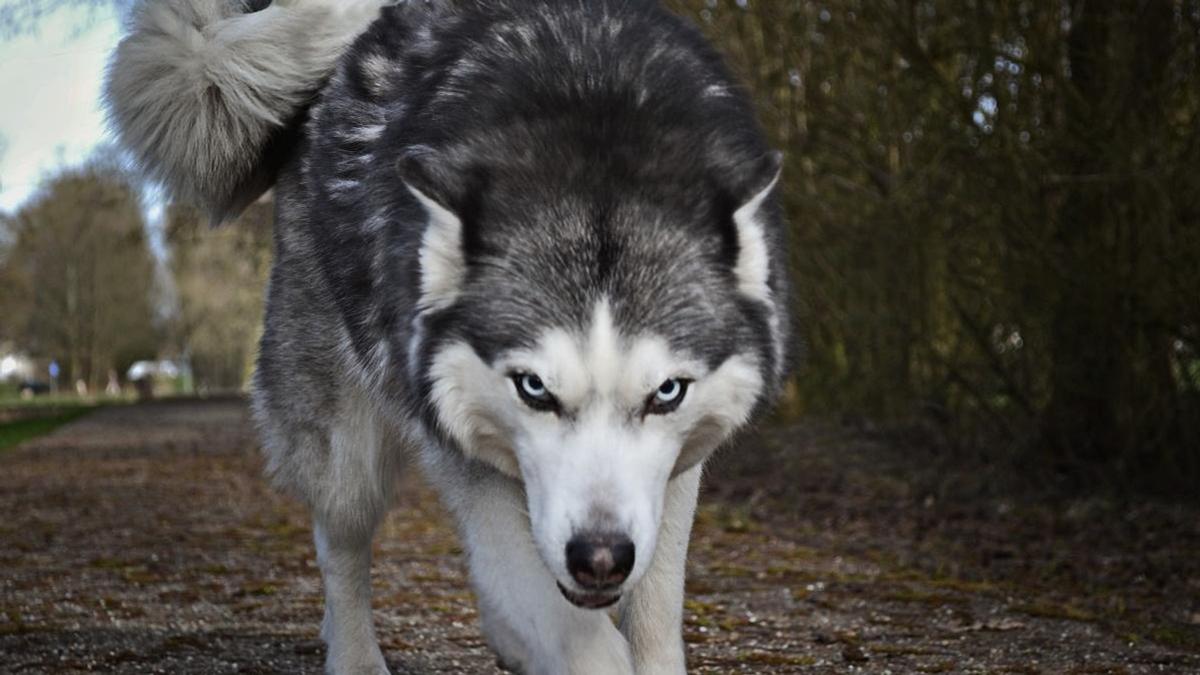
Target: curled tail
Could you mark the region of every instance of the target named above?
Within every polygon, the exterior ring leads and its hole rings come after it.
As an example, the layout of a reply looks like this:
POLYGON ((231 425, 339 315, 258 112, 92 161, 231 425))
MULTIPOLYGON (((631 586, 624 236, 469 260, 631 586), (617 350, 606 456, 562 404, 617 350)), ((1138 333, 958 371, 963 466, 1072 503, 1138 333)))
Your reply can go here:
POLYGON ((277 0, 259 11, 248 12, 250 1, 262 6, 262 0, 143 0, 134 12, 129 35, 121 42, 109 67, 105 93, 111 122, 124 146, 131 151, 149 176, 162 182, 174 197, 197 204, 217 222, 235 215, 275 181, 269 149, 328 77, 350 43, 371 23, 387 0, 277 0))

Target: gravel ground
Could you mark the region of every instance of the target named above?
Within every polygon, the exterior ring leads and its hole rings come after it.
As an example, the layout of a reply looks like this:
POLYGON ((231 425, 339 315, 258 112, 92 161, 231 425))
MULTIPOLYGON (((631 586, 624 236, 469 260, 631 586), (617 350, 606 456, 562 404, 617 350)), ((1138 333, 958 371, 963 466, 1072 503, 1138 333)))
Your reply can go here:
MULTIPOLYGON (((686 636, 692 673, 925 672, 1115 673, 1200 672, 1200 518, 1181 506, 1079 502, 1052 507, 999 500, 954 501, 924 490, 919 465, 860 435, 797 426, 761 433, 722 455, 710 474, 698 518, 689 570, 686 636)), ((242 400, 167 401, 103 409, 0 457, 0 672, 232 673, 319 672, 324 650, 316 635, 321 612, 319 579, 304 511, 266 486, 242 400)), ((499 673, 479 634, 459 545, 437 500, 416 474, 409 476, 377 542, 374 583, 380 637, 394 673, 499 673)))

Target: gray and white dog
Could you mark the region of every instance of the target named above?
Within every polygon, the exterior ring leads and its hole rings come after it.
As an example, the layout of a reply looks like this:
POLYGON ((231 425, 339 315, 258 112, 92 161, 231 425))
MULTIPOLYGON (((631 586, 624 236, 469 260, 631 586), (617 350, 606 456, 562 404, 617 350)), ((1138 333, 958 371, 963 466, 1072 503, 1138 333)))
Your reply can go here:
POLYGON ((123 141, 154 178, 222 221, 275 185, 277 246, 253 398, 273 478, 311 507, 326 604, 323 629, 330 673, 386 672, 371 620, 370 548, 405 454, 417 456, 455 517, 465 546, 486 638, 505 664, 528 673, 682 673, 686 669, 681 627, 685 559, 703 462, 777 394, 787 361, 787 291, 782 217, 774 194, 781 161, 765 144, 750 103, 697 30, 650 0, 280 0, 272 4, 226 0, 150 0, 139 8, 109 70, 110 115, 123 141), (618 603, 619 627, 601 609, 618 603))

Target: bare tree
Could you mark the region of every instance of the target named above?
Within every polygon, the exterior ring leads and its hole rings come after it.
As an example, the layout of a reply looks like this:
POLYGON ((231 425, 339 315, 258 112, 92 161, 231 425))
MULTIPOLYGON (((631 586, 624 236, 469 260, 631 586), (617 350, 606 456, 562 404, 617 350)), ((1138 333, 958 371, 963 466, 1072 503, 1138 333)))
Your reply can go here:
POLYGON ((67 378, 85 380, 93 390, 100 386, 110 369, 123 369, 134 360, 156 356, 157 338, 153 320, 154 262, 147 245, 137 193, 123 175, 102 164, 68 171, 52 179, 13 217, 14 239, 4 259, 4 279, 15 291, 7 295, 8 328, 20 345, 37 355, 62 361, 67 378))

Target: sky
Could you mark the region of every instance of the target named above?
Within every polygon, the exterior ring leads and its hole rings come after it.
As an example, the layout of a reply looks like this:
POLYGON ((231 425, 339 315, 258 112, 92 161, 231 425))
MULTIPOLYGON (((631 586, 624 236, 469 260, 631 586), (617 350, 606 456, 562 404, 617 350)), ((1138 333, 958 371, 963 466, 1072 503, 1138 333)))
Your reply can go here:
POLYGON ((115 10, 100 2, 97 8, 65 7, 44 18, 34 33, 0 41, 0 211, 12 212, 31 196, 43 179, 62 167, 76 165, 85 160, 99 144, 109 140, 99 100, 106 61, 119 40, 121 23, 115 10))

